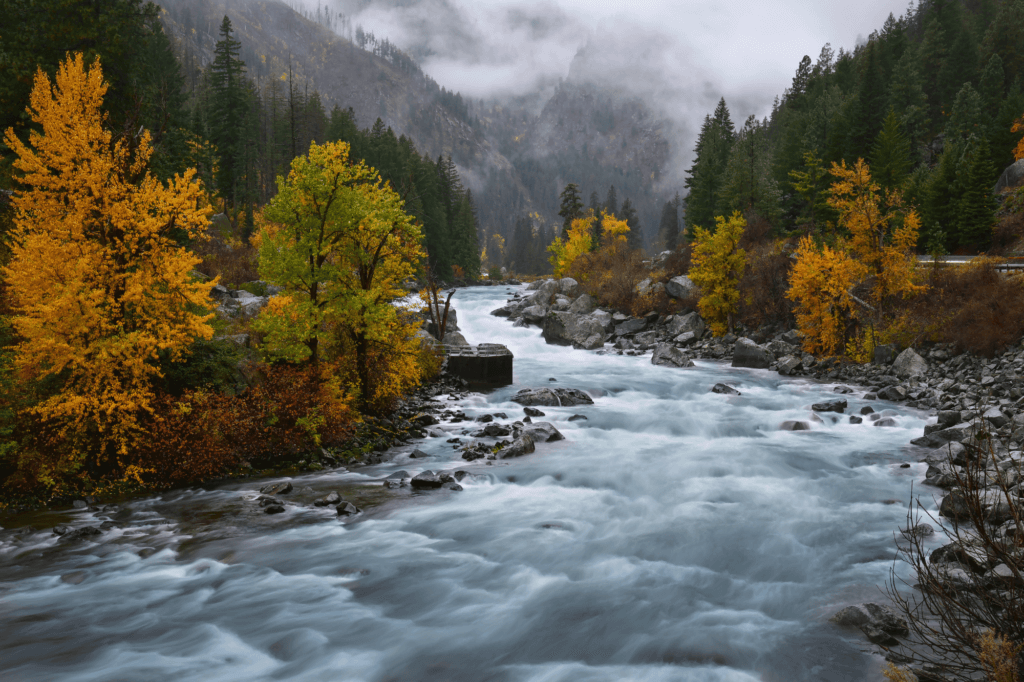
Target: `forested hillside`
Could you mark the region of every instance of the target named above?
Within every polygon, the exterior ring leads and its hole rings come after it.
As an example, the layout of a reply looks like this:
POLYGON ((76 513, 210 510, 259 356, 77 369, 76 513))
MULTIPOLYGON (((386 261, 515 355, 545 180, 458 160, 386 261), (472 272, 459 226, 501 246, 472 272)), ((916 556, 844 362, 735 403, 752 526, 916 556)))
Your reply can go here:
MULTIPOLYGON (((917 248, 929 252, 975 252, 992 247, 997 205, 992 189, 1003 169, 1014 160, 1013 151, 1023 132, 1011 130, 1024 109, 1024 3, 1020 0, 926 0, 898 18, 891 15, 885 25, 852 51, 825 46, 816 60, 804 56, 788 90, 778 99, 770 118, 733 122, 725 100, 705 118, 687 181, 685 227, 691 233, 694 226, 713 227, 715 215, 728 215, 736 209, 766 221, 780 234, 795 232, 830 234, 838 217, 826 202, 832 164, 862 158, 870 163, 872 175, 885 189, 901 191, 910 205, 918 207, 923 221, 917 248)), ((997 247, 1020 237, 996 230, 997 247)))

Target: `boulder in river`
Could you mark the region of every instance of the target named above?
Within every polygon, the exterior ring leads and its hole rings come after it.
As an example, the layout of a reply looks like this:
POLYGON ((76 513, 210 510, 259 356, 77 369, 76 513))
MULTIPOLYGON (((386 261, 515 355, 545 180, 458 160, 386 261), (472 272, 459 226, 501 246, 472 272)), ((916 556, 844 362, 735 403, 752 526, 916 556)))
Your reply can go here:
POLYGON ((554 311, 546 315, 543 321, 543 330, 542 335, 547 343, 559 345, 571 345, 589 350, 593 350, 603 346, 605 338, 604 324, 595 317, 568 312, 562 312, 554 311))
POLYGON ((510 400, 525 406, 571 406, 589 404, 593 404, 593 399, 585 393, 577 389, 565 388, 539 388, 535 389, 522 389, 513 396, 510 400))
POLYGON ((667 330, 668 336, 676 338, 685 333, 690 332, 694 334, 693 339, 700 339, 703 335, 705 331, 705 323, 698 313, 692 312, 684 315, 675 315, 668 321, 667 330))
POLYGON ((830 412, 843 413, 848 405, 847 400, 843 399, 835 399, 824 402, 813 404, 811 409, 816 412, 830 412))
POLYGON ((793 355, 788 355, 781 358, 778 363, 778 368, 777 370, 781 375, 786 376, 792 375, 802 364, 801 359, 793 355))
POLYGON ((769 367, 772 363, 774 359, 770 352, 764 348, 756 344, 753 340, 744 337, 737 340, 735 344, 732 365, 734 367, 740 367, 764 369, 769 367))
POLYGON ((655 365, 682 368, 695 367, 694 363, 691 358, 682 351, 670 343, 660 343, 656 347, 652 355, 651 363, 655 365))
POLYGON ((314 501, 314 505, 320 507, 337 504, 342 500, 337 492, 331 492, 326 496, 319 498, 314 501))
POLYGON ((411 480, 411 484, 413 488, 424 489, 440 488, 443 483, 440 477, 434 472, 430 470, 426 470, 415 476, 411 480))
POLYGON ((266 485, 260 488, 260 493, 268 495, 276 495, 287 494, 293 490, 293 484, 289 481, 284 481, 266 485))
POLYGON ((284 506, 280 504, 271 504, 264 507, 264 512, 269 515, 283 513, 285 510, 284 506))
POLYGON ((570 305, 568 312, 579 315, 589 315, 597 308, 597 301, 591 296, 587 294, 582 294, 570 305))
POLYGON ((529 417, 541 417, 545 416, 545 413, 538 409, 531 407, 524 407, 524 413, 529 417))
POLYGON ((357 514, 360 511, 352 502, 342 501, 337 507, 336 511, 338 516, 348 516, 357 514))
POLYGON ((539 443, 559 441, 565 438, 551 423, 545 422, 534 422, 528 425, 524 425, 522 432, 529 435, 531 439, 534 443, 539 443))
POLYGON ((779 428, 783 431, 803 431, 810 430, 810 426, 806 422, 802 421, 789 420, 782 422, 779 428))
POLYGON ((727 395, 734 395, 738 396, 742 393, 734 388, 723 383, 717 383, 712 387, 711 392, 713 393, 727 395))
POLYGON ((535 445, 533 440, 529 433, 524 433, 518 437, 509 445, 499 450, 496 456, 499 459, 504 459, 515 458, 535 452, 535 445))

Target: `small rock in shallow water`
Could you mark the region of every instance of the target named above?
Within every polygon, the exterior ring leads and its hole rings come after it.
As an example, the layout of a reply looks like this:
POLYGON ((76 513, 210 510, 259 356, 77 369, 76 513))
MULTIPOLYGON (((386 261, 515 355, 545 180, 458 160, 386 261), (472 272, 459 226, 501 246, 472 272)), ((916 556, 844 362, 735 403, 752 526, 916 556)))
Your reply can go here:
POLYGON ((434 472, 429 469, 417 475, 411 479, 411 484, 413 488, 422 489, 431 489, 440 488, 442 484, 440 477, 434 472))
POLYGON ((806 422, 800 421, 794 421, 784 421, 780 426, 780 430, 787 431, 803 431, 810 430, 809 426, 806 422))
POLYGON ((450 481, 443 484, 441 488, 456 491, 461 491, 465 489, 458 483, 454 481, 450 481))
POLYGON ((348 516, 356 514, 360 511, 355 505, 350 502, 342 501, 337 507, 337 512, 338 516, 348 516))
POLYGON ((849 422, 852 424, 860 424, 863 422, 863 418, 858 416, 852 415, 849 418, 849 422))
POLYGON ((399 480, 386 480, 382 483, 384 487, 390 489, 396 489, 402 487, 402 482, 399 480))
POLYGON ((59 536, 63 536, 67 534, 67 533, 71 531, 71 527, 64 525, 58 525, 53 528, 53 534, 59 536))
POLYGON ((568 421, 571 422, 582 420, 589 420, 587 419, 589 418, 584 415, 579 414, 575 414, 570 417, 569 417, 568 421))
POLYGON ((280 482, 267 485, 260 488, 260 493, 271 495, 286 494, 292 491, 293 487, 292 483, 288 481, 280 482))
POLYGON ((477 417, 475 421, 482 423, 489 423, 493 421, 493 416, 489 414, 485 414, 477 417))
POLYGON ((843 399, 837 399, 811 405, 814 412, 830 412, 843 413, 848 405, 847 400, 843 399))
POLYGON ((740 392, 734 388, 723 383, 719 383, 714 385, 711 391, 713 393, 727 395, 741 395, 741 392, 740 392))
POLYGON ((285 510, 284 506, 280 504, 272 504, 267 506, 264 510, 266 514, 276 514, 283 513, 285 510))
POLYGON ((875 427, 893 427, 897 426, 897 422, 893 419, 888 417, 877 420, 873 423, 875 427))
POLYGON ((861 408, 860 413, 862 415, 867 415, 872 414, 875 410, 870 406, 865 406, 861 408))
POLYGON ((532 417, 541 417, 546 415, 541 410, 531 407, 524 407, 524 412, 527 416, 532 417))
POLYGON ((429 458, 428 454, 418 449, 414 449, 410 454, 410 458, 418 459, 421 458, 429 458))
POLYGON ((87 503, 83 500, 75 500, 73 503, 73 507, 76 509, 84 509, 88 506, 87 503))
POLYGON ((314 501, 314 505, 320 507, 337 504, 341 498, 337 492, 332 492, 324 497, 318 499, 314 501))

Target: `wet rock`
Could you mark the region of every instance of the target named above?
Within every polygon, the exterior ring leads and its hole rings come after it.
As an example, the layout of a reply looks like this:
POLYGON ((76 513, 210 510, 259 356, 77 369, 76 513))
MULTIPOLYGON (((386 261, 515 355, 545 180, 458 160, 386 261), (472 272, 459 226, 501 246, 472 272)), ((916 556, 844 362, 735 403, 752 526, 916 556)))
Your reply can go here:
POLYGON ((695 367, 693 361, 682 351, 671 344, 667 343, 659 343, 652 354, 651 364, 661 366, 682 368, 695 367))
POLYGON ((803 431, 810 430, 810 426, 806 422, 800 421, 789 420, 782 423, 779 428, 783 431, 803 431))
POLYGON ((812 410, 816 412, 827 412, 844 413, 848 404, 846 399, 835 399, 826 402, 818 403, 812 405, 812 410))
POLYGON ((481 423, 488 423, 493 421, 494 417, 489 414, 478 416, 475 421, 481 423))
POLYGON ((897 646, 900 642, 893 636, 871 623, 860 626, 860 630, 864 633, 867 639, 874 644, 881 646, 888 647, 897 646))
POLYGON ((69 573, 61 575, 60 580, 64 583, 74 585, 80 584, 85 581, 89 574, 85 571, 74 571, 69 573))
POLYGON ((277 514, 285 512, 285 507, 280 504, 270 504, 264 508, 264 512, 269 515, 277 514))
POLYGON ((788 355, 781 358, 778 363, 777 371, 782 375, 789 376, 795 373, 797 369, 799 369, 802 363, 800 359, 792 355, 788 355))
POLYGON ((409 479, 411 476, 408 471, 404 470, 398 470, 386 477, 386 480, 400 480, 409 479))
POLYGON ((866 610, 859 606, 847 606, 840 610, 830 618, 830 621, 838 625, 849 627, 858 627, 868 623, 872 620, 866 610))
POLYGON ((863 418, 859 416, 853 415, 852 414, 849 418, 849 423, 854 424, 859 424, 863 423, 863 418))
POLYGON ((851 387, 845 386, 839 385, 841 386, 836 386, 833 390, 834 393, 847 395, 853 393, 854 391, 851 387))
POLYGON ((414 449, 409 456, 414 459, 428 458, 431 456, 426 453, 418 449, 414 449))
MULTIPOLYGON (((589 315, 597 308, 597 301, 591 296, 587 294, 581 294, 569 307, 568 312, 577 315, 589 315)), ((599 324, 604 325, 600 321, 599 324)))
POLYGON ((87 508, 88 504, 83 500, 75 500, 72 504, 73 508, 78 509, 83 509, 87 508))
POLYGON ((266 485, 260 488, 260 493, 268 495, 274 495, 287 494, 293 490, 293 484, 289 481, 285 481, 283 482, 279 482, 266 485))
POLYGON ((576 389, 562 388, 541 388, 537 389, 522 389, 511 398, 512 401, 525 406, 572 406, 588 404, 593 404, 593 399, 582 391, 576 389))
POLYGON ((535 452, 535 448, 534 441, 528 433, 524 433, 513 441, 513 443, 499 450, 496 454, 496 459, 506 459, 515 458, 535 452))
POLYGON ((874 422, 874 427, 893 427, 897 426, 896 420, 890 417, 885 417, 878 420, 874 422))
POLYGON ((335 505, 342 500, 337 492, 331 492, 326 496, 319 498, 314 501, 314 506, 321 507, 331 505, 335 505))
POLYGON ((644 319, 634 318, 630 318, 615 326, 615 334, 619 336, 636 333, 642 331, 646 325, 646 321, 644 319))
POLYGON ((907 636, 909 632, 906 620, 897 614, 889 607, 874 603, 867 603, 859 605, 845 607, 835 614, 830 620, 838 625, 849 627, 857 627, 874 643, 884 646, 893 646, 899 644, 894 636, 907 636))
POLYGON ((862 415, 867 415, 871 414, 875 412, 874 408, 870 406, 863 406, 860 411, 861 416, 862 415))
POLYGON ((939 512, 940 516, 957 521, 961 521, 970 520, 970 508, 966 499, 961 492, 954 490, 944 497, 941 502, 939 512))
POLYGON ((444 489, 455 491, 463 491, 464 489, 460 484, 454 481, 449 481, 444 483, 441 487, 444 489))
POLYGON ((491 437, 495 438, 510 435, 511 430, 508 426, 496 423, 492 423, 486 425, 483 429, 473 434, 473 437, 477 438, 484 437, 491 437))
POLYGON ((534 443, 538 443, 553 442, 563 440, 564 436, 550 423, 546 422, 535 422, 528 425, 524 425, 523 433, 528 434, 534 443))
POLYGON ((907 395, 906 389, 901 386, 889 386, 878 392, 877 397, 881 399, 896 402, 902 401, 906 399, 907 395))
POLYGON ((900 378, 907 378, 926 374, 928 370, 928 364, 926 360, 919 355, 911 348, 907 348, 901 353, 896 358, 892 365, 893 372, 900 378))
POLYGON ((426 470, 415 476, 411 480, 411 484, 413 488, 422 489, 433 489, 440 488, 443 482, 439 476, 434 472, 430 470, 426 470))
POLYGON ((545 416, 545 413, 538 409, 531 407, 524 407, 524 412, 527 416, 532 417, 541 417, 545 416))
POLYGON ((430 426, 439 424, 439 420, 434 415, 422 413, 414 416, 410 419, 411 422, 422 427, 430 426))
POLYGON ((742 393, 734 388, 723 383, 717 383, 712 387, 711 392, 713 393, 727 395, 734 395, 738 396, 742 393))
POLYGON ((732 363, 732 367, 739 367, 765 369, 769 367, 774 360, 771 354, 765 349, 758 345, 752 340, 748 338, 740 338, 735 343, 732 363))
POLYGON ((605 336, 604 323, 593 316, 576 314, 571 312, 559 312, 555 311, 546 315, 543 320, 543 329, 542 336, 548 344, 571 345, 578 348, 592 350, 603 347, 605 336))
POLYGON ((54 527, 52 531, 54 535, 63 536, 72 531, 72 528, 69 526, 63 525, 59 525, 54 527))
POLYGON ((337 507, 336 511, 338 516, 351 516, 359 513, 360 511, 352 502, 342 501, 337 507))
POLYGON ((575 414, 568 418, 568 422, 573 422, 581 420, 589 420, 587 419, 589 418, 584 415, 579 414, 575 414))

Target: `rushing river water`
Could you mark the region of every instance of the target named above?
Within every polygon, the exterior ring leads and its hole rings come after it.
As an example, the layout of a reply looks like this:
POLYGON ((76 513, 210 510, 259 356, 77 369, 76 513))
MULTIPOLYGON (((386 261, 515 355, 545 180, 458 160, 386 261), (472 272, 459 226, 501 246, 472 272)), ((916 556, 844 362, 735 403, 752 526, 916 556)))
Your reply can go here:
MULTIPOLYGON (((521 419, 522 408, 508 399, 519 387, 560 386, 584 389, 596 397, 594 406, 541 408, 566 438, 519 460, 466 464, 440 436, 415 443, 434 459, 410 459, 404 452, 388 465, 296 477, 294 499, 307 501, 335 489, 368 511, 342 524, 330 508, 290 505, 286 513, 268 517, 253 502, 260 483, 252 481, 130 502, 113 518, 124 526, 77 545, 57 541, 49 532, 55 523, 99 524, 92 511, 38 514, 0 533, 0 679, 21 681, 346 680, 585 681, 616 680, 774 681, 879 679, 879 659, 862 638, 827 623, 828 616, 847 603, 878 600, 894 556, 893 532, 904 523, 910 486, 924 471, 902 446, 922 431, 923 414, 900 407, 896 428, 817 423, 810 432, 779 432, 782 420, 809 418, 809 404, 833 396, 832 387, 708 362, 683 370, 651 366, 649 357, 605 355, 545 345, 536 328, 522 329, 487 314, 506 298, 505 287, 460 290, 454 300, 463 332, 470 342, 505 342, 515 354, 515 385, 454 403, 470 416, 501 411, 521 419), (378 480, 399 468, 415 473, 426 468, 470 470, 462 491, 385 491, 378 480), (708 393, 718 381, 734 382, 742 397, 708 393)), ((866 404, 858 393, 848 397, 854 409, 866 404)), ((456 437, 469 423, 446 425, 456 437)))

